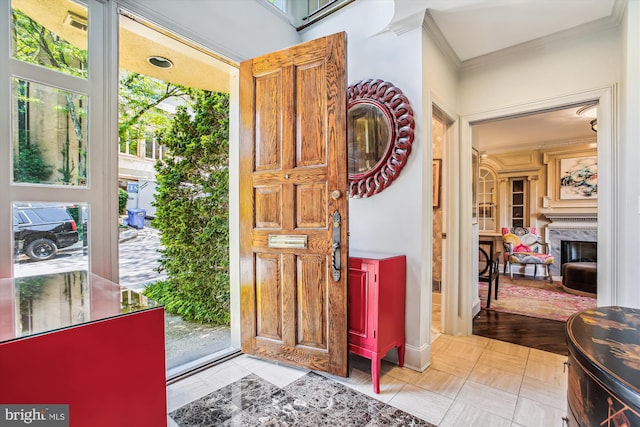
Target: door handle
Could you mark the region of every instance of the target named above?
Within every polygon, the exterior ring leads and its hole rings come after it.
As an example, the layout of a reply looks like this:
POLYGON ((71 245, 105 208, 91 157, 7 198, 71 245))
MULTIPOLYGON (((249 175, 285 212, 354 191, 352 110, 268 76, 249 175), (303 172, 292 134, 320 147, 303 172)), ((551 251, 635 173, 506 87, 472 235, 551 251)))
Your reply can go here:
POLYGON ((340 214, 337 209, 333 214, 332 229, 332 251, 331 255, 332 271, 333 280, 337 283, 340 279, 341 275, 341 218, 340 214))

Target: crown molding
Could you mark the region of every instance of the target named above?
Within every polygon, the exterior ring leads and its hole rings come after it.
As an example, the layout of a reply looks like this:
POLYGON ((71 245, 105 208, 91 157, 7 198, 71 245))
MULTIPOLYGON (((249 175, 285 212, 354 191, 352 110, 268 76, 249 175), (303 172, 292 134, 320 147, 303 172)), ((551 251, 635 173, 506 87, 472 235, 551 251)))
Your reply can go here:
POLYGON ((514 149, 514 146, 508 147, 483 147, 483 151, 487 152, 493 155, 509 153, 517 153, 525 151, 539 150, 545 152, 554 150, 565 147, 570 147, 583 146, 591 144, 597 144, 597 137, 567 139, 553 140, 548 140, 523 144, 522 145, 522 149, 514 149))
POLYGON ((458 69, 462 66, 462 63, 457 55, 441 31, 428 10, 427 10, 424 15, 422 26, 425 32, 430 35, 432 40, 447 59, 458 69))
POLYGON ((566 40, 607 30, 619 26, 626 7, 623 0, 616 0, 613 7, 612 14, 606 17, 546 36, 542 37, 470 59, 462 61, 462 70, 467 70, 483 66, 483 65, 511 57, 530 50, 540 49, 561 41, 566 40))

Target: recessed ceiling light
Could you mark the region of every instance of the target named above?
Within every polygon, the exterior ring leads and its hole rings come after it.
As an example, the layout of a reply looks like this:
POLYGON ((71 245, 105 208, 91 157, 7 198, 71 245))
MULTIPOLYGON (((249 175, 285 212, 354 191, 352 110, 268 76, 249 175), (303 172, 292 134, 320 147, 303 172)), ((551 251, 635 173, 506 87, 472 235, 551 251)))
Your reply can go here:
POLYGON ((173 67, 173 62, 170 60, 164 57, 160 56, 151 56, 147 58, 147 60, 150 64, 156 67, 166 69, 173 67))

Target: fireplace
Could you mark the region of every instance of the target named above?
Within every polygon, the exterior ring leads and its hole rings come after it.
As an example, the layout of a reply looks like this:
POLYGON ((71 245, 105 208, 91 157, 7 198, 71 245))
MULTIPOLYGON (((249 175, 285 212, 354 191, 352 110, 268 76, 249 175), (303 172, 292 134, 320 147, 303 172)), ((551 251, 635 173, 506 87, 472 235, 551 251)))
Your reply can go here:
POLYGON ((548 244, 549 253, 553 256, 555 261, 551 268, 552 275, 557 276, 561 276, 561 264, 580 258, 597 259, 597 212, 587 213, 583 212, 579 213, 563 213, 548 211, 543 215, 552 222, 545 227, 545 240, 548 244), (576 242, 567 249, 562 248, 564 242, 576 242))
POLYGON ((585 241, 561 240, 560 248, 561 256, 560 271, 562 271, 562 265, 568 262, 597 262, 597 242, 585 241))

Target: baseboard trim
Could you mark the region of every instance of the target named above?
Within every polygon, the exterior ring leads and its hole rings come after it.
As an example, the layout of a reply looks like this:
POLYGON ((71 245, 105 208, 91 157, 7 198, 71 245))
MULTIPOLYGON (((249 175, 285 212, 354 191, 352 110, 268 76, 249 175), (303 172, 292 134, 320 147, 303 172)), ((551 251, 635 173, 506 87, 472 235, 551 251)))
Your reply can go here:
POLYGON ((481 308, 481 301, 478 299, 476 303, 473 305, 472 310, 472 317, 474 317, 480 312, 481 308))
POLYGON ((405 355, 404 366, 415 371, 422 372, 430 366, 431 362, 431 343, 427 343, 419 347, 412 346, 405 343, 405 355))

